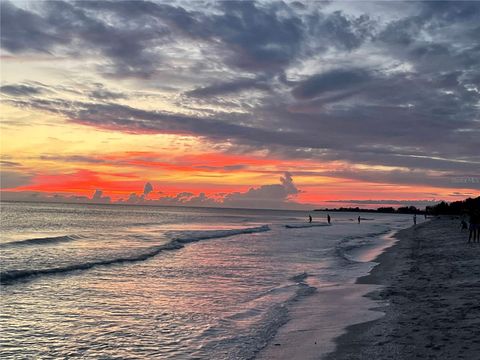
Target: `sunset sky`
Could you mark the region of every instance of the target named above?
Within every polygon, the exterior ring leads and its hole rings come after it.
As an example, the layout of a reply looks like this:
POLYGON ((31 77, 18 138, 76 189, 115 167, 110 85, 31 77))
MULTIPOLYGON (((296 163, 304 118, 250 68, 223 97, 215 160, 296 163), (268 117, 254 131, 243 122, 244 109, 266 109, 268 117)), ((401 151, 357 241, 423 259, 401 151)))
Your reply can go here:
POLYGON ((334 2, 86 1, 1 1, 1 183, 3 200, 51 201, 276 208, 303 208, 347 206, 426 205, 442 200, 455 201, 480 194, 480 2, 359 2, 334 2))

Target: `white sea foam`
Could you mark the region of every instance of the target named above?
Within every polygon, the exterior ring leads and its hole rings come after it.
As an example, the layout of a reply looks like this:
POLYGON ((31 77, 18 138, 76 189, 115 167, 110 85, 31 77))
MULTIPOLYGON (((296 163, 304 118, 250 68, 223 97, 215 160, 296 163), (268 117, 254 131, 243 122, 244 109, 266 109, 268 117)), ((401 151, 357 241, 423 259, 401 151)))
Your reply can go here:
POLYGON ((314 222, 310 223, 295 223, 287 224, 286 223, 285 228, 298 229, 314 227, 332 226, 330 225, 332 224, 324 223, 317 223, 314 222))
MULTIPOLYGON (((122 263, 130 263, 144 261, 158 254, 163 251, 182 249, 182 244, 186 244, 203 240, 214 239, 233 236, 241 234, 249 234, 268 231, 271 229, 266 225, 262 226, 245 228, 199 231, 184 231, 181 237, 174 238, 168 243, 158 246, 154 246, 146 250, 142 250, 132 254, 122 254, 116 257, 76 263, 65 266, 55 266, 37 269, 28 268, 26 269, 14 269, 0 272, 0 284, 10 284, 16 281, 36 276, 58 274, 81 270, 87 270, 97 266, 104 266, 122 263)), ((70 236, 65 236, 46 238, 40 238, 23 240, 15 242, 4 243, 3 246, 24 245, 40 245, 69 241, 85 237, 72 235, 70 236)))

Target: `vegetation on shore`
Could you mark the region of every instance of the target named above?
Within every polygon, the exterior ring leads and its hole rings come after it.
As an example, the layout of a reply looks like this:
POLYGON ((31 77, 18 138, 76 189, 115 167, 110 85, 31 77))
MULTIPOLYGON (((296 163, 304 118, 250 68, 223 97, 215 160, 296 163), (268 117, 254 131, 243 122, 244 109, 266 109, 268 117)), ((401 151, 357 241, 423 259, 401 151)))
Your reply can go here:
POLYGON ((432 206, 427 206, 426 210, 428 214, 437 215, 455 215, 468 214, 480 211, 480 196, 475 198, 468 198, 464 200, 448 203, 443 201, 436 205, 432 206))
POLYGON ((408 206, 400 207, 396 209, 392 207, 380 207, 376 209, 367 209, 356 207, 349 207, 316 209, 313 211, 345 212, 358 212, 381 213, 415 214, 442 215, 455 215, 468 214, 480 210, 480 196, 475 198, 468 198, 464 200, 448 203, 444 201, 432 206, 428 206, 424 209, 420 209, 414 206, 408 206))

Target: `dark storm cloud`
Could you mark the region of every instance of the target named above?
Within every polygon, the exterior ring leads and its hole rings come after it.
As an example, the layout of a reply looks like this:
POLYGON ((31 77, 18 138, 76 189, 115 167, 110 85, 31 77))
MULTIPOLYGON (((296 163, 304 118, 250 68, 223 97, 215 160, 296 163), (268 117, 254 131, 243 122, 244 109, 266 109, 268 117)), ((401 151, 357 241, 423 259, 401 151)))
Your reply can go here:
POLYGON ((94 157, 89 156, 77 155, 40 155, 39 159, 47 161, 56 161, 78 163, 103 163, 106 161, 105 160, 94 157))
POLYGON ((21 166, 21 163, 13 161, 5 160, 0 160, 0 168, 3 167, 17 167, 21 166))
POLYGON ((228 63, 246 70, 256 71, 260 70, 269 71, 283 67, 293 61, 298 54, 303 36, 304 27, 301 19, 290 12, 290 8, 282 3, 272 3, 260 4, 248 1, 226 1, 219 3, 224 13, 211 18, 208 22, 211 33, 216 37, 220 38, 223 43, 232 53, 227 59, 228 63))
POLYGON ((373 35, 375 23, 368 15, 364 14, 357 17, 347 16, 340 11, 336 11, 330 15, 318 14, 308 17, 309 23, 309 30, 313 35, 321 38, 320 47, 331 46, 347 50, 352 50, 359 47, 368 38, 373 35))
POLYGON ((2 2, 2 47, 14 53, 32 51, 53 52, 56 46, 67 45, 70 52, 98 51, 109 61, 100 68, 105 75, 122 77, 126 76, 147 77, 153 75, 159 65, 169 60, 162 60, 162 53, 156 48, 165 46, 182 38, 199 40, 211 45, 225 54, 225 61, 231 66, 251 71, 263 70, 269 72, 282 67, 294 60, 302 44, 304 30, 302 20, 292 12, 289 6, 280 2, 259 5, 253 2, 230 1, 216 3, 216 13, 205 13, 163 3, 137 1, 103 2, 81 1, 71 3, 59 1, 50 1, 40 3, 38 13, 20 9, 8 2, 2 2))
POLYGON ((21 186, 30 184, 33 178, 33 175, 31 175, 14 171, 6 171, 2 170, 0 173, 0 189, 12 189, 21 186))
MULTIPOLYGON (((205 170, 222 171, 233 171, 245 169, 249 166, 241 164, 240 164, 235 164, 235 165, 215 166, 196 166, 193 168, 205 170)), ((209 176, 217 176, 215 175, 208 175, 209 176)), ((208 176, 206 175, 204 175, 204 176, 208 176)))
POLYGON ((89 2, 80 2, 75 5, 58 1, 47 2, 43 9, 46 18, 57 30, 67 32, 72 41, 78 39, 91 48, 98 51, 110 61, 103 69, 105 73, 122 77, 126 76, 149 77, 155 68, 155 64, 159 61, 159 55, 149 50, 151 46, 160 42, 169 32, 165 25, 151 26, 152 22, 147 20, 135 22, 128 26, 121 24, 127 19, 121 18, 113 18, 108 22, 98 15, 81 8, 89 2))
POLYGON ((471 69, 478 73, 478 59, 480 41, 478 35, 480 19, 480 3, 472 1, 438 1, 434 2, 427 1, 416 4, 418 8, 415 15, 402 18, 392 21, 383 29, 378 32, 377 41, 394 53, 397 58, 413 61, 418 69, 427 73, 433 73, 438 77, 442 72, 454 69, 463 71, 471 69))
POLYGON ((168 113, 160 111, 149 111, 113 103, 93 103, 64 101, 60 99, 30 99, 29 101, 15 100, 10 103, 24 107, 29 107, 62 114, 71 121, 100 128, 135 133, 168 133, 196 135, 203 136, 217 140, 231 139, 233 141, 241 141, 254 144, 262 143, 267 144, 275 144, 293 146, 313 146, 330 147, 335 144, 326 138, 322 144, 315 133, 307 136, 301 132, 291 130, 279 131, 258 126, 248 125, 249 116, 226 113, 218 113, 214 116, 208 117, 191 116, 168 113))
POLYGON ((257 208, 262 208, 280 209, 289 204, 289 199, 294 196, 300 193, 300 191, 294 183, 291 173, 287 172, 282 176, 280 178, 280 184, 273 184, 263 185, 255 188, 251 188, 246 192, 238 192, 227 194, 223 199, 223 205, 234 207, 257 208))
POLYGON ((447 188, 455 188, 462 187, 470 189, 475 189, 480 192, 480 182, 464 181, 463 186, 459 186, 459 179, 472 179, 476 178, 472 174, 467 172, 468 171, 451 173, 426 171, 420 170, 391 170, 387 171, 375 170, 366 170, 360 171, 357 169, 345 169, 347 170, 329 171, 325 171, 320 175, 336 178, 343 178, 366 182, 388 184, 400 184, 422 186, 427 186, 447 188))
POLYGON ((426 18, 443 23, 450 24, 451 22, 462 21, 474 21, 478 20, 480 8, 478 2, 472 1, 443 1, 441 2, 422 2, 419 4, 421 7, 421 15, 426 18))
POLYGON ((81 8, 82 3, 75 4, 59 1, 47 1, 39 4, 39 12, 35 13, 18 8, 9 2, 2 2, 2 47, 13 53, 30 52, 28 51, 54 52, 58 46, 64 45, 68 47, 68 51, 80 55, 88 51, 98 52, 110 61, 103 67, 104 72, 110 75, 148 77, 154 71, 155 65, 159 60, 158 55, 153 53, 149 50, 151 43, 161 41, 164 36, 168 34, 168 29, 163 25, 153 26, 149 23, 139 22, 123 27, 124 19, 112 19, 116 25, 106 22, 100 17, 81 8))
POLYGON ((13 53, 30 51, 55 52, 59 46, 68 46, 68 53, 79 55, 97 52, 109 60, 99 68, 106 75, 122 77, 131 76, 143 78, 152 76, 160 65, 172 66, 162 50, 172 43, 180 43, 186 39, 203 42, 210 46, 211 51, 217 53, 216 60, 234 68, 255 72, 274 73, 282 70, 291 63, 301 59, 308 54, 331 46, 350 49, 360 46, 370 34, 373 26, 367 15, 357 17, 347 16, 341 12, 325 15, 315 10, 313 15, 308 11, 297 11, 300 7, 282 2, 259 3, 247 1, 228 1, 209 4, 206 9, 196 8, 194 3, 188 8, 159 2, 139 1, 80 1, 74 2, 50 1, 40 3, 36 12, 20 9, 8 2, 2 3, 6 26, 12 22, 22 30, 5 26, 2 32, 2 46, 13 53))
MULTIPOLYGON (((111 202, 111 198, 107 196, 103 196, 103 191, 99 189, 96 189, 91 199, 90 198, 90 202, 94 203, 103 204, 108 204, 111 202)), ((85 197, 81 197, 76 201, 80 201, 84 202, 86 200, 85 197)))
POLYGON ((325 201, 328 203, 344 204, 363 205, 388 205, 411 206, 422 207, 434 205, 439 203, 439 200, 430 200, 424 199, 426 200, 341 200, 325 201))
POLYGON ((302 39, 303 27, 302 21, 291 10, 289 6, 281 2, 277 2, 260 4, 248 1, 227 1, 210 4, 207 8, 215 10, 211 12, 204 12, 199 8, 194 10, 163 3, 128 1, 120 2, 78 2, 81 7, 112 12, 123 18, 141 18, 145 21, 150 17, 167 25, 172 34, 212 43, 220 42, 227 51, 226 60, 229 64, 247 70, 268 70, 285 65, 292 61, 297 53, 302 39))
POLYGON ((150 193, 153 191, 153 185, 152 187, 151 183, 147 182, 144 187, 143 195, 146 197, 150 193))
POLYGON ((118 92, 111 91, 101 86, 100 86, 95 89, 90 91, 88 94, 92 99, 99 100, 105 100, 109 101, 114 100, 128 98, 125 94, 118 92))
POLYGON ((369 73, 362 69, 353 69, 349 70, 343 69, 335 70, 325 73, 315 75, 303 81, 293 89, 292 94, 299 99, 310 99, 326 92, 349 89, 360 84, 365 83, 370 79, 369 73))
POLYGON ((8 1, 1 1, 0 6, 1 30, 0 38, 2 48, 15 53, 31 50, 42 52, 48 52, 51 48, 57 44, 65 44, 69 41, 61 35, 54 26, 48 22, 48 20, 37 14, 18 8, 8 1))
POLYGON ((37 95, 42 93, 45 91, 41 88, 29 85, 21 84, 17 84, 19 85, 5 85, 0 87, 0 92, 11 96, 24 96, 37 95))
POLYGON ((247 90, 255 90, 268 91, 270 87, 267 82, 261 80, 255 79, 242 78, 226 82, 220 82, 216 83, 203 87, 197 88, 193 90, 187 92, 186 95, 193 97, 204 98, 208 98, 214 96, 227 94, 239 92, 247 90))

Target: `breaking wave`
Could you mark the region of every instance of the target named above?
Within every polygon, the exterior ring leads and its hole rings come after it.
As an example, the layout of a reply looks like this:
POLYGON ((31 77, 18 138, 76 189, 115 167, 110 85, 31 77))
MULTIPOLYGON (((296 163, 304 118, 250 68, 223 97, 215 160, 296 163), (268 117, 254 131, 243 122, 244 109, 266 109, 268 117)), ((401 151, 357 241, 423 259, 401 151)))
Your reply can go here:
POLYGON ((349 254, 353 251, 364 247, 369 246, 375 245, 375 242, 380 238, 386 235, 392 231, 388 229, 383 231, 371 233, 366 234, 362 236, 348 236, 338 243, 335 248, 336 254, 343 259, 350 263, 358 262, 349 254))
POLYGON ((43 245, 59 243, 63 242, 67 242, 83 238, 82 236, 78 235, 65 235, 63 236, 47 237, 26 239, 9 242, 0 244, 0 248, 5 248, 21 246, 43 245))
POLYGON ((327 226, 331 226, 331 224, 325 223, 299 223, 297 224, 287 224, 286 223, 285 228, 296 229, 301 228, 318 227, 327 226))
POLYGON ((290 319, 289 314, 292 305, 313 294, 318 290, 315 287, 308 285, 305 281, 309 275, 305 272, 291 277, 290 280, 295 284, 287 284, 274 288, 268 290, 257 298, 252 300, 251 306, 239 312, 222 319, 219 323, 213 325, 203 332, 204 337, 209 337, 213 334, 217 334, 217 338, 204 344, 195 354, 195 358, 208 358, 214 349, 224 349, 224 355, 217 358, 222 360, 235 359, 255 359, 256 355, 272 340, 280 327, 282 326, 290 319), (225 331, 225 328, 235 329, 235 321, 243 321, 250 318, 259 318, 250 325, 250 330, 247 334, 237 335, 235 331, 225 331), (261 306, 254 302, 264 296, 267 298, 270 305, 269 309, 265 309, 261 306), (284 294, 281 299, 274 300, 276 294, 284 294), (241 344, 240 346, 232 348, 229 345, 233 343, 241 344))
POLYGON ((10 284, 20 280, 35 276, 58 274, 66 273, 74 271, 90 269, 97 266, 104 266, 125 263, 130 263, 144 261, 158 254, 163 251, 181 249, 185 244, 202 240, 220 238, 243 234, 248 234, 268 231, 271 229, 266 225, 257 227, 236 229, 201 231, 196 231, 188 232, 185 236, 172 239, 170 243, 163 245, 150 248, 146 251, 128 256, 123 256, 110 259, 105 259, 56 267, 40 269, 27 269, 2 271, 0 274, 0 284, 10 284))

